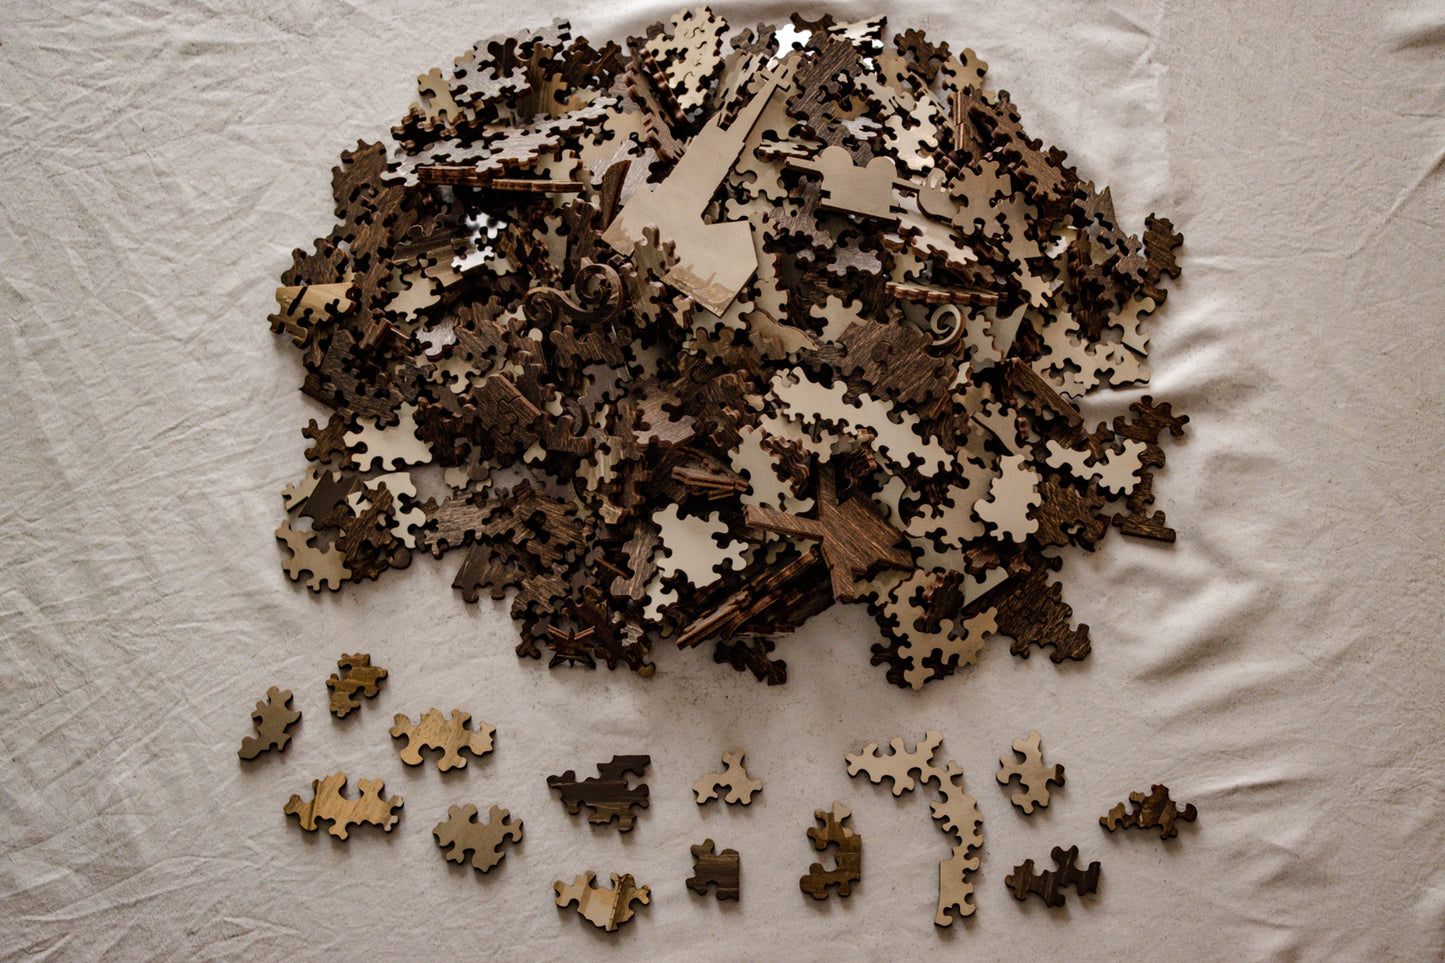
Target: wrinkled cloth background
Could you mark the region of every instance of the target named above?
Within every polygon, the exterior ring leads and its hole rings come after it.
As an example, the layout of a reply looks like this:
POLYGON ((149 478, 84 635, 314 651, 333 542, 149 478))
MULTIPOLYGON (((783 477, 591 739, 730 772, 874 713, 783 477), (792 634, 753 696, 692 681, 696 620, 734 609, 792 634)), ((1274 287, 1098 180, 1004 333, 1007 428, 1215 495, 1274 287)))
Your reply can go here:
MULTIPOLYGON (((412 78, 484 37, 564 17, 596 43, 672 13, 673 4, 150 0, 7 5, 0 23, 0 382, 4 387, 0 602, 0 957, 50 959, 620 958, 872 958, 940 952, 998 957, 1308 959, 1439 958, 1444 940, 1441 539, 1445 97, 1445 5, 1435 3, 834 3, 840 20, 879 14, 981 53, 1034 136, 1067 149, 1082 176, 1110 186, 1129 230, 1157 210, 1183 231, 1182 270, 1153 336, 1154 392, 1193 418, 1157 488, 1180 542, 1169 548, 1112 535, 1096 555, 1067 554, 1064 596, 1093 631, 1094 655, 1077 666, 1013 658, 995 641, 974 669, 915 694, 890 687, 867 657, 877 632, 861 610, 834 610, 779 643, 791 681, 771 690, 695 652, 659 651, 656 679, 521 664, 503 605, 465 606, 450 589, 453 557, 317 599, 284 580, 272 531, 283 513, 278 491, 303 471, 301 426, 319 410, 297 391, 302 367, 264 322, 289 251, 331 228, 330 171, 340 151, 396 122, 412 97, 412 78), (986 818, 975 918, 935 932, 936 861, 948 853, 921 791, 901 798, 845 774, 845 752, 937 727, 986 818), (407 800, 396 832, 360 831, 346 844, 303 833, 280 811, 289 794, 336 770, 382 778, 407 800), (620 752, 651 752, 651 807, 625 838, 567 816, 543 778, 620 752), (464 708, 498 728, 496 753, 450 775, 402 766, 386 727, 431 706, 464 708), (453 802, 502 803, 525 822, 525 840, 487 877, 444 863, 429 831, 453 802), (799 891, 814 807, 848 804, 865 842, 864 879, 852 898, 816 905, 799 891), (1012 865, 1073 843, 1104 866, 1099 894, 1058 911, 1013 901, 1002 882, 1012 865), (654 899, 620 935, 608 937, 553 904, 551 883, 586 870, 632 872, 654 899), (993 780, 999 755, 1032 728, 1068 776, 1048 810, 1024 819, 993 780), (1096 820, 1116 801, 1162 780, 1202 813, 1175 841, 1102 831, 1096 820), (253 702, 272 684, 293 689, 305 717, 288 752, 241 766, 235 756, 253 702), (381 696, 341 723, 327 716, 324 681, 341 651, 368 650, 392 673, 381 696), (688 893, 689 845, 707 837, 743 853, 743 902, 724 905, 688 893), (694 805, 688 787, 736 747, 766 787, 750 808, 694 805)), ((737 25, 786 20, 787 5, 732 3, 718 9, 737 25)), ((1128 396, 1096 400, 1091 418, 1123 412, 1128 396)))

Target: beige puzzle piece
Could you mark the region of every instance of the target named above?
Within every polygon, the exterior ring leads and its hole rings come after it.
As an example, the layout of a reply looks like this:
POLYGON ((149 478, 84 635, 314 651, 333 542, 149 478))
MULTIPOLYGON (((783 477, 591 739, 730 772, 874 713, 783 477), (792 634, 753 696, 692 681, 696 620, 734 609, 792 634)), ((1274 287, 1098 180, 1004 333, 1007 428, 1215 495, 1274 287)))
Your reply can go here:
POLYGON ((753 794, 763 789, 762 781, 749 776, 744 765, 744 750, 723 753, 722 760, 725 768, 722 772, 706 774, 692 786, 697 804, 702 805, 718 797, 718 787, 728 786, 728 791, 723 800, 728 804, 750 805, 753 794))
POLYGON ((412 723, 408 715, 397 713, 390 731, 392 738, 408 738, 408 743, 400 752, 401 761, 412 767, 423 763, 422 748, 440 749, 443 753, 437 760, 437 768, 443 772, 456 768, 466 768, 468 759, 460 753, 465 750, 479 758, 492 751, 495 728, 479 720, 476 730, 470 727, 471 714, 453 708, 449 719, 438 708, 431 708, 422 715, 417 723, 412 723))
POLYGON ((1006 756, 1000 757, 1000 769, 996 777, 1000 784, 1006 786, 1014 779, 1018 779, 1023 791, 1011 794, 1011 802, 1026 814, 1031 814, 1036 806, 1047 807, 1050 800, 1049 783, 1062 787, 1065 782, 1063 765, 1046 766, 1042 758, 1040 733, 1032 731, 1027 738, 1021 738, 1014 741, 1013 752, 1022 758, 1012 761, 1006 756))

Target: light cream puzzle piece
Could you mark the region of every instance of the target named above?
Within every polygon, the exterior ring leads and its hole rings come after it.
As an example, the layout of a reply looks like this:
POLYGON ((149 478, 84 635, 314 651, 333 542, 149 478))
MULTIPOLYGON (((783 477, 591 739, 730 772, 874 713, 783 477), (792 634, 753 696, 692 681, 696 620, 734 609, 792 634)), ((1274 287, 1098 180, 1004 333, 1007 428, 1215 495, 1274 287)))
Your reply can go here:
POLYGON ((723 785, 729 788, 724 800, 728 804, 750 805, 753 794, 763 789, 762 781, 751 778, 744 767, 744 750, 723 753, 722 760, 725 766, 724 772, 707 774, 692 786, 698 806, 718 797, 718 788, 723 785))
POLYGON ((1007 786, 1014 778, 1018 779, 1024 791, 1011 794, 1010 800, 1026 814, 1031 814, 1036 806, 1047 807, 1050 799, 1049 784, 1064 785, 1064 767, 1060 765, 1047 766, 1043 763, 1041 751, 1041 737, 1037 731, 1032 731, 1028 737, 1014 740, 1013 751, 1022 759, 1010 761, 1007 756, 1000 757, 1000 769, 996 777, 999 784, 1007 786))

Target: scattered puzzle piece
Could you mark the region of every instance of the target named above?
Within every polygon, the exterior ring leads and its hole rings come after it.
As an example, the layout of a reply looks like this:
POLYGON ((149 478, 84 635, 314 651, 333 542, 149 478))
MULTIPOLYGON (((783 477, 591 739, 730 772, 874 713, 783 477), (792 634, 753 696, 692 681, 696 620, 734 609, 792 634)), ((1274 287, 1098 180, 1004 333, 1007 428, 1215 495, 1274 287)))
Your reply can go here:
POLYGON ((477 820, 477 808, 473 805, 450 805, 447 819, 437 824, 433 830, 433 834, 447 861, 461 863, 465 861, 467 851, 472 853, 471 866, 484 874, 501 862, 505 855, 502 849, 504 841, 518 842, 522 840, 523 824, 520 820, 513 821, 508 810, 495 805, 491 806, 485 823, 477 820))
POLYGON ((1131 792, 1129 798, 1133 806, 1132 812, 1126 812, 1126 805, 1122 802, 1115 805, 1106 816, 1100 817, 1100 824, 1112 832, 1122 827, 1134 827, 1144 829, 1158 827, 1161 839, 1175 838, 1178 834, 1177 821, 1194 822, 1197 816, 1197 809, 1191 802, 1181 809, 1170 797, 1170 791, 1165 785, 1155 784, 1147 794, 1140 792, 1131 792))
POLYGON ((1050 854, 1057 868, 1034 875, 1034 861, 1030 859, 1016 867, 1004 880, 1016 900, 1023 902, 1030 893, 1037 894, 1049 907, 1059 907, 1065 904, 1064 886, 1073 885, 1080 896, 1096 892, 1100 871, 1100 863, 1095 861, 1082 871, 1076 864, 1079 848, 1075 846, 1066 850, 1055 846, 1050 854))
POLYGON ((238 755, 242 760, 250 760, 269 750, 284 751, 291 737, 288 728, 301 718, 301 712, 291 707, 292 694, 290 690, 281 690, 274 686, 267 689, 266 701, 257 701, 252 715, 257 737, 244 737, 238 755))
POLYGON ((578 782, 574 770, 547 777, 548 787, 559 792, 561 799, 571 814, 576 815, 584 804, 589 810, 588 823, 606 826, 616 819, 619 833, 633 829, 636 816, 634 808, 648 808, 650 791, 645 783, 628 786, 628 774, 641 778, 650 764, 650 755, 615 755, 609 762, 597 765, 599 775, 578 782))
POLYGON ((807 833, 815 850, 822 852, 833 846, 838 847, 834 853, 834 867, 826 870, 820 862, 811 864, 807 873, 800 878, 800 889, 817 900, 827 899, 831 894, 830 887, 836 884, 839 897, 850 897, 853 883, 861 880, 862 837, 842 823, 851 816, 851 811, 839 801, 834 801, 831 811, 815 810, 815 817, 823 826, 810 828, 807 833))
POLYGON ((575 902, 580 915, 599 928, 611 933, 633 918, 635 912, 631 906, 635 902, 647 905, 650 901, 650 887, 644 886, 638 887, 631 874, 611 874, 612 889, 603 889, 594 885, 594 872, 588 871, 578 876, 570 885, 559 880, 554 883, 557 906, 564 908, 575 902))
POLYGON ((914 750, 908 750, 902 736, 890 740, 891 754, 879 754, 877 743, 869 743, 861 752, 846 755, 849 776, 866 773, 875 785, 887 778, 891 780, 893 796, 897 797, 916 788, 913 772, 919 773, 918 783, 937 782, 940 796, 931 805, 931 814, 945 832, 955 837, 951 855, 939 862, 939 894, 934 923, 941 927, 951 926, 955 919, 972 915, 977 908, 972 901, 975 886, 968 876, 979 868, 979 858, 972 851, 982 846, 981 818, 976 799, 962 790, 962 769, 950 761, 942 770, 935 766, 933 759, 942 741, 942 734, 930 729, 914 750))
POLYGON ((1011 761, 1005 756, 1000 758, 1000 767, 996 781, 1005 786, 1015 779, 1019 781, 1023 791, 1011 794, 1011 802, 1026 814, 1031 814, 1036 806, 1047 807, 1050 797, 1049 784, 1064 786, 1064 767, 1060 765, 1046 766, 1042 759, 1040 734, 1034 730, 1028 737, 1014 740, 1013 750, 1021 759, 1011 761))
POLYGON ((923 782, 939 778, 939 771, 932 766, 932 759, 942 741, 942 733, 930 729, 914 751, 908 751, 902 737, 894 737, 889 744, 892 751, 888 756, 879 755, 877 743, 870 743, 859 753, 847 755, 848 775, 855 776, 863 771, 876 786, 886 777, 892 781, 892 793, 896 797, 915 788, 915 783, 911 773, 918 771, 923 782))
POLYGON ((715 886, 715 896, 718 901, 740 899, 740 858, 737 851, 730 848, 716 854, 714 841, 709 838, 699 845, 692 845, 690 849, 693 859, 693 875, 686 880, 685 885, 700 895, 706 895, 710 884, 715 886))
POLYGON ((334 673, 325 681, 330 694, 330 712, 338 718, 343 718, 362 704, 356 697, 358 691, 363 697, 373 698, 379 693, 379 686, 387 677, 387 670, 371 664, 369 653, 343 654, 337 663, 338 669, 343 675, 334 673))
POLYGON ((723 772, 707 774, 693 785, 697 804, 702 805, 718 797, 718 788, 725 786, 729 789, 723 800, 728 804, 750 805, 753 794, 763 789, 762 782, 749 776, 744 766, 744 752, 740 750, 723 754, 722 758, 725 768, 723 772))
POLYGON ((465 768, 468 760, 460 753, 467 751, 479 758, 492 751, 494 728, 484 722, 479 722, 479 728, 473 730, 470 725, 471 714, 453 708, 449 719, 438 708, 431 708, 414 724, 406 714, 396 714, 390 732, 393 738, 407 738, 407 744, 400 752, 400 760, 410 766, 422 765, 423 760, 421 749, 439 749, 442 754, 437 760, 437 770, 445 772, 453 768, 465 768))
POLYGON ((317 831, 319 821, 331 821, 330 834, 340 839, 347 839, 350 826, 366 824, 376 825, 389 833, 400 817, 396 811, 404 805, 401 795, 383 796, 384 784, 382 780, 361 779, 356 783, 360 796, 354 799, 345 795, 347 776, 341 771, 323 779, 312 781, 313 800, 303 801, 299 795, 293 794, 283 809, 286 815, 296 815, 302 829, 311 832, 317 831))

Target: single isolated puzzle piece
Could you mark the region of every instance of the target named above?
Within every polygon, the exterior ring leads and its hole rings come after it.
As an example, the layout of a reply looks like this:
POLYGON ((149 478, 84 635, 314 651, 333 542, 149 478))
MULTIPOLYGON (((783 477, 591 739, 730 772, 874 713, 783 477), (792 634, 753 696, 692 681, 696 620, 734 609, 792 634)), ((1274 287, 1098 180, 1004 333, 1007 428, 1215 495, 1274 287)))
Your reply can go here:
POLYGON ((942 741, 942 733, 930 729, 912 752, 908 751, 902 737, 894 737, 889 744, 892 751, 888 756, 879 755, 877 742, 865 746, 861 753, 847 754, 848 774, 854 777, 863 771, 876 786, 885 778, 892 780, 892 794, 896 797, 915 788, 915 782, 911 774, 915 770, 920 773, 920 781, 925 782, 942 778, 942 772, 932 765, 933 757, 942 741))
POLYGON ((1005 756, 1000 758, 1000 768, 996 778, 1001 785, 1007 786, 1014 778, 1018 779, 1024 791, 1011 794, 1010 800, 1026 814, 1032 814, 1035 805, 1046 808, 1050 798, 1049 783, 1064 786, 1064 769, 1062 765, 1046 766, 1042 761, 1040 733, 1033 730, 1026 739, 1016 739, 1013 744, 1013 751, 1022 758, 1012 762, 1005 756))
POLYGON ((340 839, 347 839, 350 826, 364 824, 376 825, 389 832, 400 818, 395 811, 403 807, 403 799, 399 794, 383 798, 384 782, 379 779, 362 779, 356 784, 361 796, 355 799, 344 796, 347 779, 345 773, 339 772, 320 780, 312 780, 313 800, 303 801, 299 795, 293 794, 283 808, 284 814, 297 816, 302 829, 311 832, 317 831, 319 819, 331 821, 330 834, 340 839))
POLYGON ((479 758, 492 751, 495 728, 479 720, 479 729, 473 730, 470 726, 471 714, 453 708, 450 718, 445 717, 438 708, 430 708, 414 725, 406 714, 396 714, 390 732, 393 738, 407 737, 408 745, 400 751, 400 759, 409 766, 421 765, 423 748, 439 749, 443 752, 437 763, 438 770, 444 772, 454 768, 466 768, 468 759, 460 754, 465 749, 479 758))
POLYGON ((839 801, 834 801, 831 811, 815 810, 815 817, 823 826, 810 828, 807 833, 815 849, 821 852, 836 844, 834 869, 825 869, 821 863, 811 863, 808 873, 800 878, 800 889, 819 901, 831 896, 829 887, 837 883, 837 896, 846 897, 851 895, 852 884, 861 880, 861 836, 843 824, 851 815, 851 811, 839 801))
POLYGON ((1078 856, 1078 846, 1073 846, 1066 850, 1055 846, 1050 854, 1058 868, 1035 875, 1033 859, 1029 859, 1014 868, 1013 873, 1005 878, 1005 882, 1017 901, 1024 901, 1030 893, 1037 894, 1049 907, 1059 907, 1065 904, 1064 886, 1073 885, 1080 896, 1096 893, 1100 872, 1100 862, 1094 861, 1085 869, 1080 869, 1076 864, 1078 856))
POLYGON ((514 843, 522 841, 523 821, 513 821, 508 810, 495 805, 491 806, 485 823, 477 821, 477 809, 473 804, 449 806, 448 818, 434 827, 433 834, 447 861, 461 863, 465 861, 468 850, 472 853, 471 866, 485 874, 504 859, 503 843, 509 840, 514 843))
POLYGON ((633 828, 636 816, 634 807, 647 808, 649 804, 649 790, 644 782, 634 787, 628 786, 628 773, 641 778, 650 764, 650 755, 615 755, 610 762, 597 765, 599 775, 578 782, 574 770, 547 777, 547 785, 560 793, 561 799, 571 814, 576 815, 584 804, 590 811, 588 822, 597 825, 606 825, 617 819, 618 832, 626 832, 633 828))
POLYGON ((754 793, 763 790, 762 781, 749 777, 744 765, 745 751, 739 750, 723 754, 722 758, 725 768, 723 772, 707 774, 692 786, 698 805, 702 805, 718 797, 718 788, 722 786, 729 787, 724 799, 726 803, 748 805, 754 793))
POLYGON ((1100 824, 1112 832, 1121 828, 1134 827, 1144 829, 1158 827, 1161 839, 1175 838, 1178 834, 1177 821, 1194 822, 1197 816, 1196 807, 1191 803, 1181 808, 1170 797, 1170 790, 1164 785, 1154 784, 1148 794, 1140 792, 1131 792, 1129 798, 1133 805, 1133 812, 1126 812, 1126 804, 1122 802, 1115 805, 1106 816, 1100 817, 1100 824))
POLYGON ((612 889, 604 889, 594 886, 594 872, 588 871, 580 875, 569 885, 559 880, 554 883, 557 906, 564 908, 576 901, 578 913, 594 925, 608 932, 615 932, 620 925, 632 919, 635 912, 630 904, 637 902, 646 905, 650 903, 650 887, 644 886, 638 887, 631 874, 611 874, 612 889))
POLYGON ((372 666, 369 653, 343 654, 337 663, 338 669, 344 676, 334 673, 325 681, 330 694, 330 712, 338 718, 343 718, 362 704, 356 697, 358 690, 365 698, 374 698, 378 693, 380 683, 386 679, 388 674, 386 669, 372 666))
POLYGON ((301 718, 301 712, 291 707, 292 692, 272 686, 267 690, 266 700, 257 702, 252 714, 257 737, 244 737, 238 755, 242 760, 250 760, 271 749, 283 752, 292 735, 286 729, 301 718))
POLYGON ((694 861, 693 875, 684 882, 687 887, 700 895, 707 895, 709 884, 715 885, 716 900, 740 900, 740 857, 736 850, 729 848, 717 854, 713 840, 709 838, 699 845, 691 845, 690 850, 694 861))

